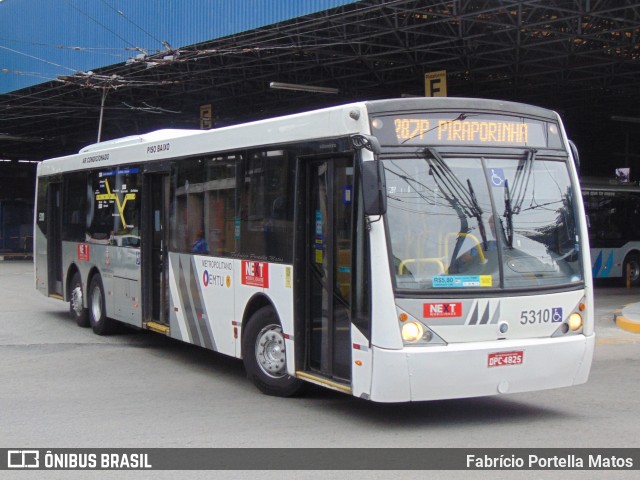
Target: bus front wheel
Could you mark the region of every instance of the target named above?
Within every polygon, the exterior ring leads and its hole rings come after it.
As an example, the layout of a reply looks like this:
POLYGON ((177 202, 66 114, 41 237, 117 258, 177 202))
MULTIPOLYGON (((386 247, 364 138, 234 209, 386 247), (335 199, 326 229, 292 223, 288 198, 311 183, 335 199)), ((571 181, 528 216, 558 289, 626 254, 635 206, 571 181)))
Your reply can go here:
POLYGON ((302 381, 287 374, 286 367, 286 357, 285 340, 281 325, 275 311, 270 307, 263 307, 251 316, 243 334, 242 345, 243 360, 247 374, 260 391, 269 395, 284 397, 292 396, 298 392, 302 385, 302 381))
POLYGON ((87 309, 83 307, 83 292, 80 273, 76 272, 73 276, 70 286, 70 314, 72 318, 74 318, 78 326, 83 327, 88 327, 90 326, 87 309))
POLYGON ((99 335, 106 335, 112 333, 115 328, 114 320, 109 319, 106 315, 104 290, 100 275, 95 275, 90 282, 89 293, 89 318, 90 324, 94 332, 99 335))
POLYGON ((627 276, 628 274, 631 286, 640 286, 640 256, 635 253, 629 253, 625 258, 623 265, 623 279, 625 283, 627 280, 627 276), (626 272, 629 271, 629 274, 626 272))

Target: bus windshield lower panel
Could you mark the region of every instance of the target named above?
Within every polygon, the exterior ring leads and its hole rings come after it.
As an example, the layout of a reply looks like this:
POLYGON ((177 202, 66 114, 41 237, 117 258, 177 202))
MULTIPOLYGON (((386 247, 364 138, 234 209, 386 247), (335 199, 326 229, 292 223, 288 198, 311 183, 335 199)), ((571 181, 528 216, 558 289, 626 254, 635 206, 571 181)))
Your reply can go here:
POLYGON ((521 289, 535 287, 565 287, 580 284, 583 280, 583 271, 579 251, 580 239, 575 220, 574 195, 566 162, 536 158, 535 150, 525 150, 522 156, 511 158, 467 158, 443 157, 427 150, 424 158, 388 159, 383 161, 386 177, 388 208, 386 216, 395 287, 399 290, 436 292, 445 289, 521 289))

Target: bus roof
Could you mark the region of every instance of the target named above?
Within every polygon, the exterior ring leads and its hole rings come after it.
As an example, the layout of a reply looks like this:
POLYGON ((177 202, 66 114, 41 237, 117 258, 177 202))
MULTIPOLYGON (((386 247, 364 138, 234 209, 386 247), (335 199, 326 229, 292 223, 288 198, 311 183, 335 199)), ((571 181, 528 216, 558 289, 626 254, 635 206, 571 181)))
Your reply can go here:
POLYGON ((56 174, 68 171, 107 167, 217 152, 231 151, 243 148, 258 148, 270 145, 327 139, 359 133, 370 134, 368 113, 381 114, 388 112, 419 110, 446 110, 459 109, 517 113, 557 120, 557 114, 551 110, 518 103, 484 99, 447 97, 449 98, 415 98, 382 100, 354 103, 210 130, 189 130, 167 129, 102 142, 85 147, 77 154, 45 160, 38 165, 38 176, 56 174))
POLYGON ((38 165, 38 176, 56 174, 68 171, 116 166, 123 164, 137 163, 217 152, 295 142, 319 140, 359 133, 369 133, 369 124, 364 102, 345 105, 209 130, 160 130, 137 136, 131 136, 95 144, 84 148, 77 154, 45 160, 38 165))
POLYGON ((159 141, 202 133, 202 130, 174 129, 163 129, 139 135, 133 135, 106 141, 92 144, 82 148, 78 153, 86 153, 110 149, 111 148, 138 144, 148 142, 159 141))

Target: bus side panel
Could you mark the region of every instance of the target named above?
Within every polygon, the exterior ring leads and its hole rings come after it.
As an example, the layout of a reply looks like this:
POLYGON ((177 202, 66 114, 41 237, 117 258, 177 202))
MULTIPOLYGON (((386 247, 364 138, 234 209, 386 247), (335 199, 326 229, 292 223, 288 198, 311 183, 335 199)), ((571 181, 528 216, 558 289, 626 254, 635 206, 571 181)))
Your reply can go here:
MULTIPOLYGON (((72 242, 62 241, 62 281, 64 294, 63 295, 65 300, 69 298, 69 292, 67 290, 67 286, 70 279, 68 277, 69 269, 73 263, 78 263, 78 251, 77 244, 72 242)), ((88 286, 86 283, 86 276, 81 271, 83 286, 86 293, 88 286)), ((87 295, 84 295, 84 302, 86 307, 87 295)))
POLYGON ((232 356, 236 356, 236 347, 233 332, 234 309, 233 271, 235 262, 230 259, 198 256, 187 254, 169 253, 169 287, 170 295, 169 312, 171 336, 189 343, 232 356))
POLYGON ((618 249, 591 249, 592 267, 592 274, 594 278, 614 278, 622 276, 622 268, 621 266, 622 260, 618 258, 619 254, 617 256, 618 249))
MULTIPOLYGON (((265 289, 265 293, 273 303, 282 325, 283 331, 285 335, 285 347, 287 351, 292 353, 286 355, 288 373, 293 375, 296 370, 294 350, 294 340, 305 341, 302 332, 294 332, 293 293, 293 267, 289 265, 271 263, 269 266, 269 288, 265 289), (294 335, 298 334, 297 339, 294 335)), ((298 365, 298 370, 302 367, 298 365)))
POLYGON ((357 397, 364 398, 370 398, 371 392, 371 385, 373 364, 372 357, 372 350, 369 341, 355 325, 351 323, 352 355, 352 394, 357 397))
POLYGON ((594 278, 626 278, 626 272, 624 271, 624 264, 625 260, 629 254, 636 254, 640 249, 640 241, 630 241, 617 248, 594 248, 590 249, 592 261, 592 274, 594 278))
POLYGON ((105 244, 77 242, 64 242, 63 244, 63 281, 65 288, 65 299, 69 298, 70 293, 66 290, 69 280, 70 268, 74 263, 80 273, 85 294, 83 300, 84 307, 88 308, 89 273, 94 269, 100 276, 104 290, 106 316, 140 328, 142 321, 140 274, 140 256, 139 249, 118 247, 105 244))
POLYGON ((141 258, 140 248, 115 246, 110 246, 108 250, 109 252, 109 261, 113 269, 113 289, 114 305, 113 318, 138 327, 142 327, 141 288, 141 274, 140 270, 141 258))
MULTIPOLYGON (((236 295, 235 302, 236 322, 240 325, 251 300, 255 299, 257 295, 264 295, 274 307, 280 320, 286 340, 286 349, 292 353, 294 349, 293 294, 293 267, 289 265, 250 260, 234 260, 236 295)), ((287 355, 287 370, 289 374, 295 375, 295 355, 287 355)), ((241 347, 242 331, 238 336, 236 356, 242 356, 241 347)), ((304 342, 304 337, 299 339, 304 342)))

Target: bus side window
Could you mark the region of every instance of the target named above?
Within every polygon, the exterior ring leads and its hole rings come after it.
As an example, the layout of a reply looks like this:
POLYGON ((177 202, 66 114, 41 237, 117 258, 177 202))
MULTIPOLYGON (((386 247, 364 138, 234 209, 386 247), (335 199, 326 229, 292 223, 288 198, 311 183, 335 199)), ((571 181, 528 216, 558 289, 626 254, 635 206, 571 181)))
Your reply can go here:
POLYGON ((64 186, 63 213, 63 229, 62 236, 63 240, 81 242, 85 241, 86 226, 87 190, 87 172, 80 172, 68 175, 65 179, 64 186))
MULTIPOLYGON (((198 240, 198 234, 202 231, 204 241, 207 242, 207 232, 205 228, 205 191, 206 185, 205 180, 204 159, 197 157, 182 160, 176 164, 175 184, 173 190, 173 200, 172 205, 175 210, 171 213, 170 244, 170 249, 177 252, 186 253, 193 253, 193 246, 198 240)), ((203 253, 202 250, 196 253, 203 253)))
POLYGON ((293 154, 285 150, 250 151, 239 176, 245 184, 240 190, 240 211, 238 215, 240 222, 240 252, 245 255, 254 255, 273 262, 291 262, 293 247, 293 201, 287 202, 286 199, 294 197, 295 166, 293 154))

